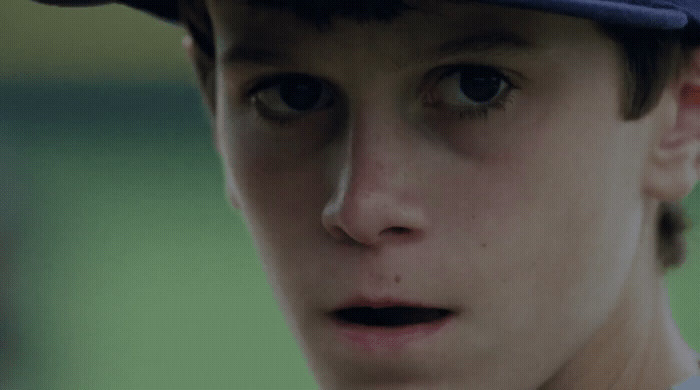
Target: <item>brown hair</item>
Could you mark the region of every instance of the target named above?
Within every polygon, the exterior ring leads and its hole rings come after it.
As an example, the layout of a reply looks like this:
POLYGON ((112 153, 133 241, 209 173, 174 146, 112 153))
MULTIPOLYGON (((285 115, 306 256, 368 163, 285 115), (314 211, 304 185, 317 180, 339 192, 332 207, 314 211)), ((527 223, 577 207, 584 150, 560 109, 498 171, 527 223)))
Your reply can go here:
MULTIPOLYGON (((658 105, 664 89, 670 81, 686 63, 690 47, 683 42, 683 37, 679 32, 641 29, 615 25, 599 24, 604 33, 618 43, 621 50, 623 75, 623 87, 621 93, 621 113, 626 120, 638 120, 651 111, 658 105)), ((334 6, 319 6, 326 3, 312 0, 250 0, 251 5, 277 8, 291 11, 301 18, 315 24, 321 29, 327 26, 332 16, 350 17, 360 20, 374 19, 388 21, 411 7, 402 7, 399 0, 383 2, 386 6, 381 8, 373 1, 360 0, 334 2, 334 6), (323 12, 316 12, 320 7, 323 12)), ((679 202, 661 202, 658 213, 657 257, 665 270, 683 265, 686 259, 687 244, 683 233, 691 224, 679 202)), ((179 0, 181 18, 198 48, 197 56, 200 66, 209 66, 213 69, 215 54, 213 29, 204 0, 179 0)), ((212 76, 203 81, 208 99, 213 100, 215 86, 212 76)))

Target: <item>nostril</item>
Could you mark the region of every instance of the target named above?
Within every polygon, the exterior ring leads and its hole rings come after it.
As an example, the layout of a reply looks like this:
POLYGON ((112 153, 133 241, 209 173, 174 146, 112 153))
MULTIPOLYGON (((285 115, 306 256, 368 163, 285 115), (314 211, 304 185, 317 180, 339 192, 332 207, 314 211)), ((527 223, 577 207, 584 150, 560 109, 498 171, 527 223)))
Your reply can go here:
POLYGON ((381 233, 380 231, 380 236, 385 237, 391 236, 400 237, 405 237, 409 236, 412 232, 412 229, 404 227, 392 227, 384 229, 381 233))
POLYGON ((409 228, 401 227, 392 227, 387 229, 384 231, 396 234, 406 234, 410 232, 410 230, 409 228))
POLYGON ((416 229, 408 227, 396 226, 384 229, 379 235, 382 240, 386 240, 391 241, 395 243, 403 242, 407 242, 418 239, 423 233, 420 229, 416 229))

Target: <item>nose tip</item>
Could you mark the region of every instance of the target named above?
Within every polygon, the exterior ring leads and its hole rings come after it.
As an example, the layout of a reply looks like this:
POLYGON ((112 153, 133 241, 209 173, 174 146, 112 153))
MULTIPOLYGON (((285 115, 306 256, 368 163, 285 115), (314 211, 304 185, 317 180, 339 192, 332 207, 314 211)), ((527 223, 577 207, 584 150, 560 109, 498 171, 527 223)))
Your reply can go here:
POLYGON ((402 203, 385 194, 376 194, 354 195, 348 194, 334 202, 329 202, 322 215, 322 222, 324 227, 334 239, 343 242, 353 242, 368 246, 376 246, 391 242, 396 243, 414 240, 422 234, 424 230, 425 219, 417 207, 402 203))

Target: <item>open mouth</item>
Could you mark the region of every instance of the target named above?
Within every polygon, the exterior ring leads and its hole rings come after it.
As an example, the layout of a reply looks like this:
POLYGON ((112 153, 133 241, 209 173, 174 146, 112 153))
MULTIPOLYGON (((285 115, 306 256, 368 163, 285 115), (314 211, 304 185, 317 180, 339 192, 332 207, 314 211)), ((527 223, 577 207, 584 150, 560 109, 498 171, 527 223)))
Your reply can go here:
POLYGON ((363 307, 352 307, 335 311, 333 314, 340 321, 351 324, 379 327, 397 327, 425 323, 435 322, 446 317, 453 313, 449 310, 436 308, 426 308, 403 306, 394 306, 381 308, 363 307))

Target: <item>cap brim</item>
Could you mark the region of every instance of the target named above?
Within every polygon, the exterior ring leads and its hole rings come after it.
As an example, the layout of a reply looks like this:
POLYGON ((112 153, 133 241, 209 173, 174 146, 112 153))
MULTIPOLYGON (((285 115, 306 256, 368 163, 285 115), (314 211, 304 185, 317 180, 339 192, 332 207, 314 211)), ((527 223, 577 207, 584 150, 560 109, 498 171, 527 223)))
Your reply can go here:
POLYGON ((669 4, 665 7, 653 7, 625 2, 612 2, 608 0, 479 0, 472 0, 478 2, 522 8, 539 10, 589 19, 603 23, 618 24, 655 29, 672 30, 682 29, 689 24, 689 15, 684 11, 669 4))
POLYGON ((154 16, 165 20, 172 23, 177 23, 181 21, 177 4, 177 0, 153 0, 149 1, 137 0, 33 0, 40 3, 61 6, 89 6, 109 4, 113 3, 122 4, 147 12, 154 16))

